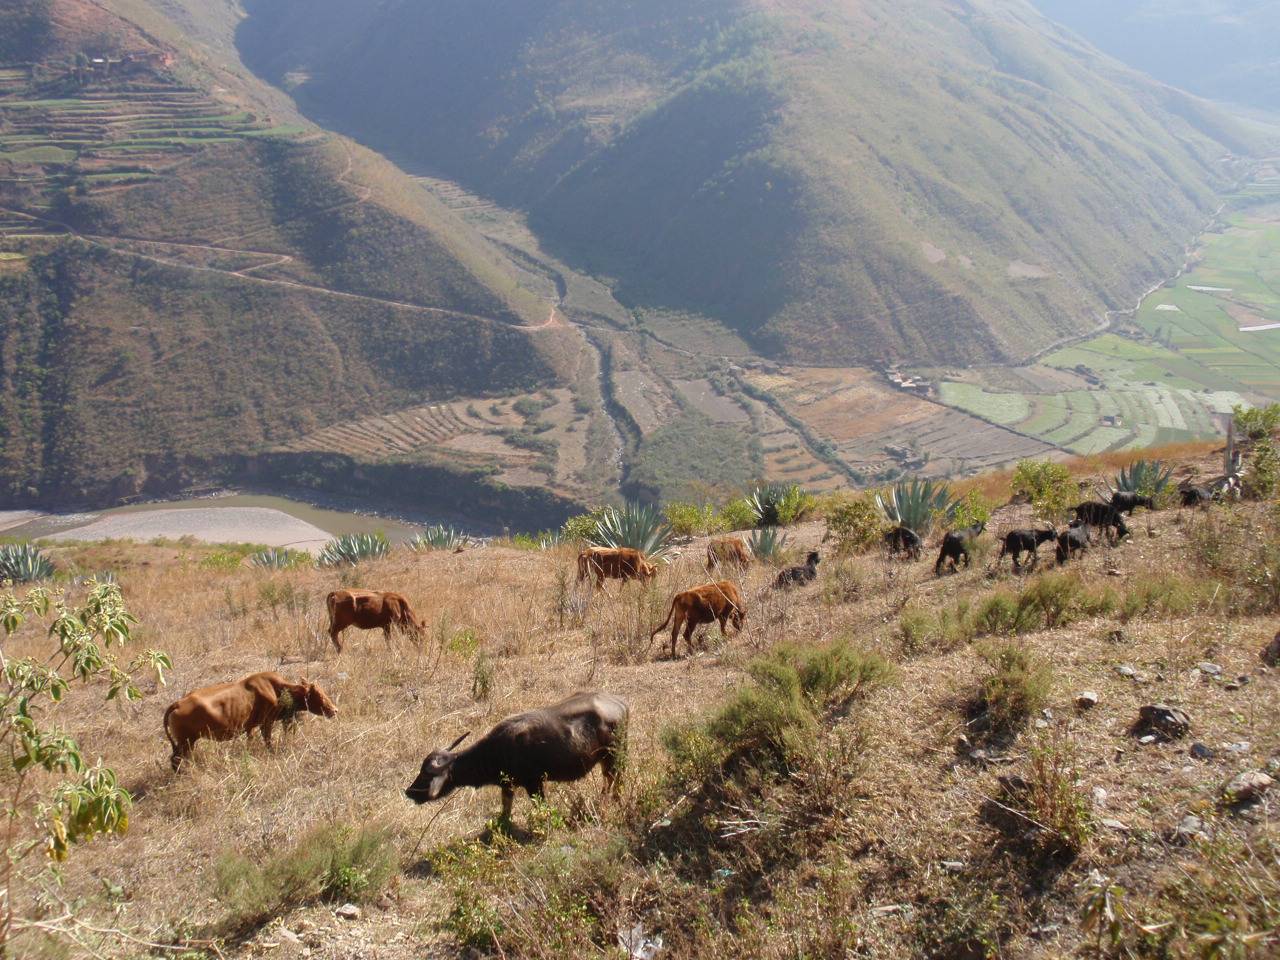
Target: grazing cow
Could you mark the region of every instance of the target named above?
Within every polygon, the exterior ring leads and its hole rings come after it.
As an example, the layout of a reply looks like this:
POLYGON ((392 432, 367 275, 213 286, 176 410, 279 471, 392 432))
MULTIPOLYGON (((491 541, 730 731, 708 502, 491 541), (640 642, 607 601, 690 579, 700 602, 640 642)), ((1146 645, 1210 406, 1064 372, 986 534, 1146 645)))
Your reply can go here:
POLYGON ((1076 554, 1086 552, 1090 543, 1090 530, 1087 524, 1073 522, 1069 528, 1058 535, 1055 553, 1056 560, 1059 565, 1064 564, 1076 554))
POLYGON ((711 540, 708 544, 705 565, 709 573, 719 568, 732 567, 743 569, 749 566, 752 560, 752 555, 743 540, 737 537, 724 537, 711 540))
POLYGON ((774 584, 774 589, 786 589, 796 586, 805 586, 816 578, 817 567, 820 561, 820 557, 818 551, 811 551, 807 556, 805 564, 786 568, 781 571, 776 578, 774 584))
POLYGON ((1056 530, 1051 527, 1050 529, 1022 529, 1010 531, 1005 535, 996 563, 997 567, 1006 554, 1011 555, 1014 573, 1021 572, 1021 557, 1023 553, 1031 553, 1031 565, 1033 569, 1038 560, 1038 548, 1041 544, 1054 540, 1057 535, 1056 530))
POLYGON ((970 545, 985 531, 985 522, 979 522, 972 526, 953 531, 949 531, 944 535, 939 556, 935 564, 935 576, 940 576, 945 562, 950 561, 951 570, 956 572, 961 558, 967 568, 970 564, 970 545))
POLYGON ((271 735, 274 724, 279 720, 288 728, 295 720, 297 712, 308 712, 332 718, 338 710, 321 689, 304 678, 294 684, 275 672, 260 672, 240 679, 195 690, 169 706, 164 714, 163 727, 172 748, 171 765, 175 771, 190 754, 196 741, 205 738, 222 741, 232 739, 242 733, 249 734, 260 726, 267 748, 272 748, 271 735))
POLYGON ((497 724, 486 736, 466 750, 453 752, 468 734, 461 735, 447 750, 437 750, 426 757, 414 782, 405 791, 406 796, 418 804, 441 799, 459 787, 501 786, 503 821, 509 821, 516 788, 524 789, 530 797, 542 797, 545 782, 572 782, 586 777, 597 764, 602 768, 605 788, 616 793, 618 755, 630 711, 625 701, 607 692, 580 692, 557 704, 508 717, 497 724))
POLYGON ((1112 505, 1094 501, 1079 504, 1075 511, 1077 520, 1089 527, 1103 530, 1112 546, 1119 540, 1129 536, 1131 532, 1124 521, 1121 511, 1112 505))
POLYGON ((681 592, 673 597, 667 619, 651 633, 651 644, 655 636, 671 623, 671 658, 675 660, 678 633, 684 627, 684 638, 688 651, 692 655, 692 634, 698 626, 718 620, 722 634, 726 632, 726 621, 731 622, 736 631, 741 631, 747 612, 747 608, 737 585, 730 581, 720 581, 681 592))
POLYGON ((1180 489, 1181 507, 1201 507, 1208 509, 1213 499, 1213 492, 1207 487, 1191 485, 1180 489))
POLYGON ((1137 507, 1144 507, 1150 511, 1155 509, 1152 496, 1143 496, 1133 492, 1121 491, 1114 491, 1110 501, 1110 506, 1122 513, 1132 514, 1137 507))
POLYGON ((597 589, 602 589, 605 579, 618 579, 624 583, 633 579, 645 584, 656 576, 656 567, 638 550, 630 548, 589 547, 580 553, 577 560, 578 572, 576 580, 580 583, 594 575, 597 589))
POLYGON ((890 554, 895 555, 906 554, 911 560, 919 560, 923 545, 920 537, 916 532, 905 526, 897 526, 884 533, 883 540, 890 554))
POLYGON ((326 601, 329 615, 329 635, 339 654, 344 649, 339 635, 351 625, 363 630, 382 629, 386 640, 390 643, 392 626, 396 626, 410 634, 417 641, 425 625, 416 618, 405 597, 397 593, 353 589, 334 591, 328 594, 326 601))

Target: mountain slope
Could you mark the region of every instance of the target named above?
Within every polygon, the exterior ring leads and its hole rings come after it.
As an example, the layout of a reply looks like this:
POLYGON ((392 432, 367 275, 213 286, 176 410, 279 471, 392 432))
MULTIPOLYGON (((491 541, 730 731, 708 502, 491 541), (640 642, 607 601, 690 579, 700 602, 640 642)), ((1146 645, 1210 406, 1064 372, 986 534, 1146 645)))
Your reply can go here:
POLYGON ((332 0, 250 3, 237 37, 245 62, 291 91, 305 111, 383 151, 530 211, 532 225, 579 266, 616 280, 619 293, 634 305, 704 312, 745 333, 760 349, 781 358, 824 363, 900 360, 946 363, 1019 358, 1096 327, 1103 310, 1130 307, 1140 292, 1181 264, 1183 247, 1234 172, 1222 156, 1249 146, 1199 101, 1127 71, 1054 26, 1021 0, 738 0, 527 4, 494 0, 459 5, 441 0, 354 5, 332 0))
POLYGON ((545 329, 550 306, 524 289, 500 254, 389 162, 357 146, 267 111, 282 98, 229 62, 211 66, 204 52, 174 44, 184 33, 154 8, 123 0, 116 6, 139 13, 136 23, 85 0, 34 0, 4 12, 2 23, 41 59, 29 66, 13 56, 0 65, 0 431, 0 488, 7 498, 42 504, 87 503, 171 489, 173 484, 214 474, 336 422, 462 396, 503 395, 557 384, 574 365, 577 346, 560 330, 545 329))

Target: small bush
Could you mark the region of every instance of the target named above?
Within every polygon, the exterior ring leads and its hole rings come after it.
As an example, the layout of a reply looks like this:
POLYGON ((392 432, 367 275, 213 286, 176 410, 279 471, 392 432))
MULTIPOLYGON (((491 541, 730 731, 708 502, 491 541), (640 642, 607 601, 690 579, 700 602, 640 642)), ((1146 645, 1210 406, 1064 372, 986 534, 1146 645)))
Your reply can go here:
POLYGON ((1179 575, 1168 574, 1149 576, 1137 579, 1131 584, 1120 604, 1121 619, 1127 621, 1143 617, 1164 617, 1188 615, 1209 599, 1214 591, 1214 585, 1193 581, 1179 575))
POLYGON ((1007 642, 983 648, 979 654, 991 671, 981 684, 979 703, 992 729, 999 731, 1011 731, 1022 725, 1033 715, 1040 712, 1048 702, 1053 682, 1053 674, 1050 666, 1020 643, 1007 642))
POLYGON ((1244 494, 1253 500, 1268 500, 1274 498, 1280 490, 1280 456, 1273 441, 1269 435, 1257 441, 1252 452, 1243 481, 1244 494))
POLYGON ((966 496, 955 505, 951 520, 956 528, 966 528, 973 527, 980 523, 985 524, 989 521, 992 513, 993 503, 977 489, 969 491, 966 496))
POLYGON ((721 508, 718 515, 718 526, 725 531, 737 531, 751 529, 756 525, 756 513, 749 498, 741 497, 730 501, 721 508))
POLYGON ((1035 835, 1037 844, 1045 854, 1074 856, 1083 848, 1093 831, 1090 800, 1081 789, 1078 762, 1070 743, 1059 731, 1051 737, 1040 736, 1032 748, 1027 780, 1027 789, 1020 800, 1029 817, 1042 828, 1035 835))
POLYGON ((665 509, 665 517, 674 534, 680 537, 691 537, 711 534, 722 531, 722 519, 712 504, 707 503, 700 506, 690 503, 674 502, 667 505, 665 509))
POLYGON ((54 573, 54 566, 37 546, 29 543, 0 545, 0 582, 7 581, 16 584, 30 583, 50 578, 54 573))
POLYGON ((384 534, 379 532, 372 534, 348 534, 330 541, 323 547, 317 558, 317 565, 324 567, 353 566, 367 560, 385 557, 389 551, 389 544, 384 534))
POLYGON ((798 522, 814 508, 814 498, 796 484, 771 484, 756 489, 748 499, 752 510, 755 526, 760 527, 788 526, 798 522))
POLYGON ((377 897, 398 868, 398 857, 390 830, 369 825, 357 829, 332 823, 312 830, 290 849, 272 855, 259 864, 237 853, 227 853, 215 865, 215 893, 228 909, 223 927, 231 932, 252 929, 294 907, 319 900, 364 902, 377 897))
POLYGON ((1056 462, 1024 460, 1018 463, 1014 473, 1012 484, 1014 493, 1026 496, 1032 505, 1036 518, 1047 522, 1060 523, 1079 498, 1079 489, 1066 467, 1056 462))
POLYGON ((580 544, 591 542, 597 533, 600 521, 604 514, 604 510, 600 509, 590 513, 578 515, 567 520, 561 529, 561 538, 566 542, 573 544, 580 544))
POLYGON ((870 495, 864 494, 858 498, 838 504, 828 512, 826 520, 827 535, 834 541, 836 552, 841 555, 861 553, 879 544, 885 525, 883 516, 870 495))
POLYGON ((1248 408, 1238 405, 1233 408, 1233 416, 1236 428, 1247 438, 1255 441, 1271 437, 1280 427, 1280 404, 1273 403, 1260 408, 1248 408))

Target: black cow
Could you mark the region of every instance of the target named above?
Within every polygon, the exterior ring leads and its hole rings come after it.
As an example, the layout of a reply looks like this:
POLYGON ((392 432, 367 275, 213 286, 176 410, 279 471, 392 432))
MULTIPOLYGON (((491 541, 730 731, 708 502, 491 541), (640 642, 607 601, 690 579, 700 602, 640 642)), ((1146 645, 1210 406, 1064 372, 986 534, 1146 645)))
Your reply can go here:
POLYGON ((816 577, 817 566, 820 561, 820 557, 817 551, 811 551, 807 556, 805 564, 786 568, 779 573, 774 583, 774 589, 785 589, 795 586, 803 586, 813 581, 816 577))
POLYGON ((985 531, 985 522, 980 522, 970 527, 948 532, 944 535, 939 556, 935 564, 935 576, 939 576, 946 561, 950 561, 952 571, 957 570, 961 558, 967 568, 970 564, 970 544, 985 531))
POLYGON ((1011 555, 1014 573, 1019 572, 1021 568, 1021 557, 1023 553, 1031 553, 1031 567, 1035 566, 1038 560, 1037 547, 1056 538, 1056 529, 1024 529, 1009 531, 1005 536, 996 563, 997 567, 1006 554, 1011 555))
POLYGON ((446 750, 437 750, 426 757, 415 781, 405 790, 405 795, 418 804, 441 799, 459 787, 501 786, 503 821, 509 821, 516 789, 521 787, 532 797, 542 797, 545 782, 572 782, 583 778, 598 765, 602 768, 606 789, 616 791, 618 754, 630 710, 623 700, 611 694, 597 691, 578 693, 554 705, 511 716, 499 722, 487 735, 466 750, 453 752, 467 735, 463 734, 446 750))
POLYGON ((1090 529, 1087 524, 1073 522, 1069 528, 1058 535, 1055 556, 1058 564, 1064 564, 1076 554, 1086 551, 1090 543, 1090 529))
POLYGON ((906 554, 911 560, 918 560, 921 555, 923 544, 921 538, 916 532, 905 526, 898 526, 886 532, 883 538, 886 547, 892 556, 906 554))
POLYGON ((1122 513, 1132 514, 1137 507, 1144 507, 1149 510, 1154 510, 1153 497, 1145 496, 1132 492, 1122 491, 1114 491, 1109 504, 1118 511, 1122 513))
POLYGON ((1121 511, 1112 505, 1094 501, 1079 504, 1075 511, 1077 520, 1089 527, 1104 530, 1111 544, 1130 535, 1130 531, 1124 521, 1121 511))

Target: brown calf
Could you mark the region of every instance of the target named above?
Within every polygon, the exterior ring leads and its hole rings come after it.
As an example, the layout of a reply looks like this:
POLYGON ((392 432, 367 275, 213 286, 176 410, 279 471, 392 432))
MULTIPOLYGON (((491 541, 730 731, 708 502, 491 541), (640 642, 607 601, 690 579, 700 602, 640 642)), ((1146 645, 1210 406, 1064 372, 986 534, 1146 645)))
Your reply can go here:
POLYGON ((272 729, 277 719, 289 724, 297 712, 309 712, 327 717, 336 716, 336 707, 319 687, 303 679, 294 684, 275 672, 261 672, 234 681, 201 688, 188 694, 168 707, 163 722, 165 733, 172 747, 171 764, 176 771, 189 755, 198 739, 228 740, 261 727, 264 741, 270 749, 272 729), (288 692, 286 704, 281 704, 282 694, 288 692))
POLYGON ((577 581, 581 582, 594 575, 597 588, 603 588, 605 579, 619 579, 625 583, 632 579, 645 583, 656 577, 656 567, 638 550, 631 548, 588 547, 579 554, 577 562, 578 570, 577 581))
POLYGON ((415 616, 405 597, 396 593, 355 589, 332 591, 326 601, 329 614, 329 634, 338 652, 342 652, 343 646, 339 635, 351 625, 364 630, 382 629, 386 640, 390 643, 392 626, 397 626, 409 633, 416 640, 424 626, 415 616))
POLYGON ((711 540, 708 544, 705 565, 706 569, 711 572, 718 568, 731 567, 743 569, 750 565, 752 557, 745 543, 739 537, 724 537, 711 540))
POLYGON ((730 581, 722 581, 697 587, 677 594, 672 601, 667 619, 651 635, 651 641, 671 622, 671 657, 675 660, 678 635, 683 625, 685 644, 692 655, 692 634, 697 627, 718 620, 722 634, 726 632, 726 621, 730 621, 736 630, 741 631, 748 610, 737 585, 730 581))

